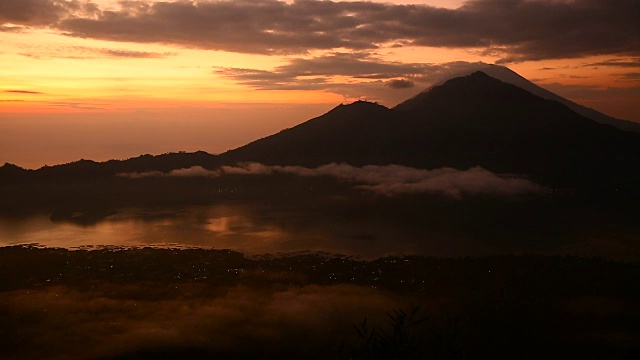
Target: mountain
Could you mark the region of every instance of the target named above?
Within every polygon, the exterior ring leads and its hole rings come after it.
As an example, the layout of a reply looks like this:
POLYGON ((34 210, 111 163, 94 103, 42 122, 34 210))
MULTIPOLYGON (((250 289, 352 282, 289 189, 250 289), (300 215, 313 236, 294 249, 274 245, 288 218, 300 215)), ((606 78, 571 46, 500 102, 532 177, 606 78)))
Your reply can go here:
POLYGON ((393 147, 396 139, 388 136, 394 133, 394 119, 397 113, 379 104, 363 101, 357 101, 348 105, 340 105, 323 115, 281 132, 220 155, 218 160, 228 164, 246 161, 262 162, 266 164, 316 166, 334 162, 345 162, 353 165, 382 164, 392 163, 398 160, 389 149, 393 147))
POLYGON ((632 187, 639 177, 640 153, 640 135, 598 123, 581 115, 559 102, 545 99, 514 85, 496 79, 482 72, 476 72, 469 75, 452 79, 390 109, 374 103, 360 102, 339 106, 324 115, 273 135, 220 155, 217 160, 226 163, 253 161, 269 164, 316 166, 332 162, 345 162, 355 165, 380 164, 398 164, 429 169, 448 167, 463 169, 480 166, 494 172, 523 174, 549 186, 632 187))
POLYGON ((544 99, 557 101, 568 107, 577 113, 596 122, 610 125, 625 131, 640 132, 640 123, 614 118, 595 110, 576 103, 547 90, 535 84, 506 67, 490 64, 480 63, 463 71, 457 73, 454 77, 458 77, 465 76, 477 71, 480 71, 494 78, 519 87, 535 95, 544 99))
POLYGON ((120 173, 159 171, 166 172, 176 169, 194 167, 213 162, 216 157, 203 151, 190 153, 185 152, 154 155, 147 154, 124 160, 111 160, 104 162, 97 162, 85 159, 61 165, 43 167, 37 170, 26 170, 12 164, 6 164, 0 168, 0 180, 7 182, 43 180, 48 181, 71 181, 109 178, 120 173))
POLYGON ((447 167, 463 169, 479 166, 496 173, 524 175, 543 185, 559 188, 591 188, 606 193, 620 188, 636 192, 640 177, 640 134, 626 131, 598 122, 577 112, 562 101, 547 98, 551 96, 506 68, 489 67, 496 77, 510 78, 510 82, 504 82, 484 72, 475 72, 443 82, 390 109, 376 103, 361 101, 346 105, 340 105, 323 115, 278 133, 216 156, 204 152, 151 155, 120 161, 114 160, 102 163, 84 160, 68 164, 27 171, 8 165, 0 168, 0 181, 51 180, 65 181, 108 178, 120 173, 162 171, 199 166, 211 169, 240 162, 257 162, 275 165, 318 166, 334 162, 343 162, 358 166, 373 164, 396 164, 428 169, 447 167))

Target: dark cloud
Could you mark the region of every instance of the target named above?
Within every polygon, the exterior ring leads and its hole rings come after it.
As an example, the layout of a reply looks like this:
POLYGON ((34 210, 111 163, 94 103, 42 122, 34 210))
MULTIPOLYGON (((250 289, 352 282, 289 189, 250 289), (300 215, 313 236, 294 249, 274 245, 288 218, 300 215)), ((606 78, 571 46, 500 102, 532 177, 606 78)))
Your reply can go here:
MULTIPOLYGON (((91 17, 99 13, 99 7, 89 1, 73 0, 2 0, 0 3, 0 24, 11 24, 37 27, 40 26, 50 26, 65 18, 70 16, 91 17)), ((7 27, 10 29, 14 27, 7 27)))
POLYGON ((57 22, 63 16, 68 13, 68 9, 61 3, 48 0, 3 0, 0 4, 0 23, 6 23, 35 26, 44 25, 49 25, 57 22))
POLYGON ((25 94, 29 94, 38 95, 43 94, 43 93, 35 91, 23 90, 6 90, 3 92, 8 93, 12 93, 25 94))
MULTIPOLYGON (((123 2, 120 9, 103 11, 95 17, 76 16, 62 20, 58 27, 69 35, 118 41, 167 43, 189 47, 264 54, 283 54, 304 53, 313 49, 345 49, 356 50, 373 49, 388 43, 425 46, 479 48, 492 53, 505 54, 502 62, 556 58, 564 58, 603 54, 640 54, 640 26, 637 20, 640 4, 637 0, 584 0, 580 1, 558 0, 470 0, 458 9, 446 9, 420 5, 398 5, 368 2, 342 2, 301 0, 290 3, 274 0, 241 0, 237 1, 163 2, 123 2)), ((39 0, 51 6, 55 3, 39 0)), ((53 21, 45 18, 44 23, 53 21)))
POLYGON ((366 37, 349 35, 360 25, 355 16, 372 11, 377 7, 384 11, 384 6, 362 3, 344 3, 301 1, 290 4, 274 0, 200 2, 123 2, 120 11, 105 11, 96 19, 77 17, 63 21, 59 28, 71 35, 120 41, 169 43, 190 47, 252 53, 274 54, 303 53, 310 49, 331 49, 336 48, 363 49, 375 47, 366 37))
POLYGON ((240 83, 262 89, 281 89, 285 88, 308 89, 326 89, 330 77, 337 76, 345 76, 355 80, 384 80, 404 77, 420 79, 425 78, 428 74, 436 72, 447 66, 419 63, 386 62, 378 58, 359 53, 334 53, 328 55, 305 59, 300 58, 289 60, 288 64, 277 67, 270 71, 238 68, 222 68, 214 71, 218 74, 234 79, 240 83))
POLYGON ((399 89, 412 88, 416 85, 415 84, 414 82, 406 79, 394 79, 389 81, 385 84, 392 89, 399 89))
POLYGON ((590 63, 585 66, 596 66, 594 67, 603 66, 613 67, 634 68, 640 68, 640 58, 633 58, 629 59, 611 59, 604 61, 594 63, 590 63))
POLYGON ((632 73, 627 73, 619 74, 618 73, 619 77, 618 81, 640 81, 640 73, 638 72, 634 72, 632 73))
POLYGON ((176 55, 175 53, 165 52, 165 53, 141 51, 101 48, 96 48, 81 46, 66 46, 62 47, 57 47, 53 49, 47 47, 34 49, 33 51, 20 53, 20 55, 31 58, 42 59, 64 58, 65 59, 83 59, 108 58, 143 58, 147 59, 152 58, 163 58, 176 55))
POLYGON ((471 69, 479 70, 490 65, 481 63, 453 62, 438 64, 389 62, 382 59, 362 53, 333 53, 327 55, 303 59, 290 59, 288 63, 269 70, 238 68, 217 68, 214 73, 227 77, 241 84, 262 90, 323 90, 342 95, 347 99, 355 97, 373 100, 384 100, 390 103, 399 102, 414 94, 413 87, 417 85, 430 85, 460 74, 467 74, 471 69), (389 94, 388 87, 392 87, 397 90, 389 94), (404 81, 412 82, 414 86, 408 86, 404 81))

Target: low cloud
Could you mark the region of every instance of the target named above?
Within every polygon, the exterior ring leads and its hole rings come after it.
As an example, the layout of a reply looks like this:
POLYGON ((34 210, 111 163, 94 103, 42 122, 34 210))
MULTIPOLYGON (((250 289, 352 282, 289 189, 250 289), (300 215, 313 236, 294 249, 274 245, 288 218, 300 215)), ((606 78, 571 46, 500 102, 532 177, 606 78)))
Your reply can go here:
POLYGON ((220 170, 208 170, 200 166, 195 166, 193 167, 173 170, 169 172, 153 171, 148 172, 126 173, 117 174, 117 176, 122 177, 137 179, 153 177, 217 177, 222 174, 220 170))
POLYGON ((370 185, 362 185, 358 187, 383 195, 390 196, 418 193, 434 193, 457 199, 467 196, 489 195, 500 196, 514 196, 542 192, 542 187, 522 178, 501 176, 479 167, 475 167, 465 171, 446 168, 425 172, 412 181, 394 181, 393 176, 390 181, 385 179, 379 183, 370 185))
POLYGON ((310 168, 299 166, 269 166, 257 163, 245 163, 234 166, 224 166, 216 170, 209 170, 199 167, 175 170, 168 173, 155 172, 120 174, 118 176, 133 178, 156 177, 175 177, 198 176, 218 177, 225 175, 267 175, 277 173, 309 177, 327 176, 354 183, 355 188, 373 192, 377 194, 390 197, 411 194, 426 193, 437 194, 447 197, 458 199, 470 196, 488 195, 493 196, 514 196, 538 193, 544 190, 541 186, 521 177, 499 175, 477 166, 467 170, 459 170, 451 168, 443 168, 432 170, 419 169, 398 165, 370 165, 362 167, 357 167, 347 164, 339 164, 333 163, 315 168, 310 168))
POLYGON ((467 196, 487 195, 510 196, 534 193, 542 191, 541 187, 523 178, 500 176, 480 167, 476 167, 466 170, 458 170, 451 168, 444 168, 432 170, 426 170, 397 165, 388 165, 384 166, 370 165, 359 168, 346 164, 330 164, 313 169, 291 166, 281 167, 274 167, 278 171, 304 176, 330 176, 349 181, 362 184, 355 187, 386 196, 392 196, 421 193, 432 193, 454 198, 461 198, 467 196))
POLYGON ((269 166, 258 163, 246 163, 239 166, 223 166, 220 170, 226 174, 239 175, 256 175, 271 174, 277 171, 281 171, 285 167, 275 166, 269 166))

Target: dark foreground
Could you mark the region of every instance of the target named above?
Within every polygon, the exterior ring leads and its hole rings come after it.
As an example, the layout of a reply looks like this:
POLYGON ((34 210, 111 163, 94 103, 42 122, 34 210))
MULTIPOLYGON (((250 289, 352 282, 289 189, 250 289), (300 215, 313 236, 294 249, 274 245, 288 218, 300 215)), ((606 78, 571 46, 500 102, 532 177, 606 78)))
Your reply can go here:
POLYGON ((387 359, 565 358, 630 359, 640 355, 640 264, 592 258, 530 255, 448 259, 421 257, 385 258, 369 261, 325 254, 302 254, 273 258, 247 259, 241 254, 224 250, 130 249, 67 250, 30 247, 0 247, 0 359, 183 359, 248 358, 387 359))

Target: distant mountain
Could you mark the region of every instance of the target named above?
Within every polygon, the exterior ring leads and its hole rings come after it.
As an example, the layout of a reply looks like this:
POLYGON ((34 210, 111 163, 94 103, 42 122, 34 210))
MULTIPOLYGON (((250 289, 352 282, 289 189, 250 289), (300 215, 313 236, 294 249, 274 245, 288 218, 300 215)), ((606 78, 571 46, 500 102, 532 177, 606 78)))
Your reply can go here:
POLYGON ((289 164, 315 166, 333 162, 345 162, 355 165, 378 164, 399 164, 429 169, 442 167, 467 168, 479 165, 494 172, 525 174, 542 183, 554 186, 588 186, 609 187, 632 186, 629 182, 637 180, 640 161, 640 135, 600 124, 575 112, 561 103, 539 97, 519 87, 493 78, 481 71, 469 75, 452 79, 390 109, 374 103, 360 102, 338 106, 324 115, 273 135, 220 155, 217 160, 226 163, 253 161, 269 164, 289 164))
POLYGON ((194 167, 213 162, 216 157, 203 151, 189 153, 185 152, 175 153, 168 153, 160 155, 151 155, 147 154, 124 160, 111 160, 104 162, 97 162, 90 160, 82 160, 60 165, 43 167, 37 170, 26 170, 12 164, 6 164, 0 168, 0 180, 6 181, 57 180, 63 181, 108 178, 120 173, 159 171, 168 172, 175 169, 194 167))

